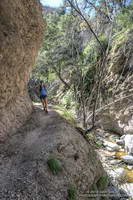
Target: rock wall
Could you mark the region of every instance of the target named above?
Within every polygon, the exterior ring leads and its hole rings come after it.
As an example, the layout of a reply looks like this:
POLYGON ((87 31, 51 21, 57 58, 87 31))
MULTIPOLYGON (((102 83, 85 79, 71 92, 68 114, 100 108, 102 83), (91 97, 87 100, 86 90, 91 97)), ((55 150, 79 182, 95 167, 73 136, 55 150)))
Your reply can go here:
POLYGON ((3 141, 7 135, 13 133, 16 129, 20 127, 27 118, 32 111, 32 106, 31 102, 27 93, 27 84, 31 70, 35 63, 35 59, 42 40, 43 26, 43 21, 41 11, 41 6, 37 0, 15 0, 11 1, 9 0, 0 1, 0 141, 3 141))
POLYGON ((122 32, 118 33, 114 39, 112 46, 112 47, 108 60, 108 74, 106 78, 105 83, 106 93, 103 94, 106 99, 104 104, 108 104, 99 114, 100 118, 100 122, 104 129, 114 131, 120 134, 133 134, 133 56, 132 51, 133 53, 133 47, 132 43, 133 39, 133 30, 131 29, 126 32, 122 32))

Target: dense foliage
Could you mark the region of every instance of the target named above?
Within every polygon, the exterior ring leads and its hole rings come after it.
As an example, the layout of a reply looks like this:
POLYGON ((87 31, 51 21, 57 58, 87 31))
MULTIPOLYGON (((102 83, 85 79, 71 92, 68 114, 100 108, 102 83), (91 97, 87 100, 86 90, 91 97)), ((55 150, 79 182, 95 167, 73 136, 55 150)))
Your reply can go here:
MULTIPOLYGON (((55 11, 44 16, 44 21, 47 25, 47 28, 44 34, 44 39, 43 46, 39 54, 36 67, 32 73, 31 78, 33 80, 38 80, 42 79, 52 84, 52 88, 54 88, 54 82, 58 81, 59 87, 56 87, 53 97, 57 96, 59 102, 66 106, 68 108, 73 108, 79 111, 77 113, 82 113, 84 124, 85 127, 88 110, 93 106, 95 101, 98 82, 100 71, 101 69, 99 64, 107 52, 109 52, 112 47, 114 36, 121 31, 125 31, 132 28, 133 20, 133 1, 119 0, 108 1, 104 0, 91 1, 87 0, 78 2, 76 1, 65 0, 64 3, 64 7, 60 8, 55 11)), ((52 99, 52 93, 50 95, 52 99)))

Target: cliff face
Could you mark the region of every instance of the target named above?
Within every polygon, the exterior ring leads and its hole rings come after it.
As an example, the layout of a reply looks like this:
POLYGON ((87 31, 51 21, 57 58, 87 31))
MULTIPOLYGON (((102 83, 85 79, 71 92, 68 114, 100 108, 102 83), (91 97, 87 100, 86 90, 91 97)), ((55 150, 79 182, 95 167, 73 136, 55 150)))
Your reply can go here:
POLYGON ((108 130, 115 131, 121 134, 132 134, 133 132, 133 114, 132 116, 133 110, 133 56, 132 51, 133 53, 133 47, 132 43, 133 39, 133 31, 131 28, 130 30, 121 32, 115 36, 112 49, 109 56, 108 63, 108 71, 105 83, 107 93, 103 95, 106 97, 106 104, 109 104, 100 113, 101 125, 102 123, 103 128, 108 130))
POLYGON ((41 43, 43 30, 43 24, 40 5, 37 0, 19 0, 21 1, 15 0, 13 1, 7 0, 3 1, 0 1, 0 140, 4 140, 7 135, 13 133, 16 129, 22 125, 32 111, 32 107, 31 102, 27 93, 26 86, 29 78, 29 74, 34 66, 36 56, 41 43))

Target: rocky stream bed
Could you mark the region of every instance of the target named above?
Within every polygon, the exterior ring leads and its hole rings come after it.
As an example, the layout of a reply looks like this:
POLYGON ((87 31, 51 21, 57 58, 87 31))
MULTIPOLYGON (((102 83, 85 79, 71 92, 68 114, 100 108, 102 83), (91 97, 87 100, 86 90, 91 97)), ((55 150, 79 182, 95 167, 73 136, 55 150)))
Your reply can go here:
POLYGON ((109 191, 110 199, 114 200, 121 199, 133 199, 133 157, 132 153, 133 153, 132 149, 133 143, 132 141, 133 135, 121 136, 117 134, 113 133, 106 132, 100 129, 96 131, 95 137, 95 139, 93 135, 88 136, 91 137, 96 140, 96 145, 100 147, 97 149, 97 153, 98 153, 103 166, 109 177, 110 181, 108 189, 109 191), (127 149, 126 144, 129 148, 127 149))

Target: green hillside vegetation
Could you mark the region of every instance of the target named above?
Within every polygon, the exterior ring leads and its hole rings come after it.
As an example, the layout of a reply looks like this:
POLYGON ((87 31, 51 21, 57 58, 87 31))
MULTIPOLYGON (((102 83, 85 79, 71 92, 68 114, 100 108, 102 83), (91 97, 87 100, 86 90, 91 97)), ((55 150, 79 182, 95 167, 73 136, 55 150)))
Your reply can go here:
POLYGON ((31 80, 43 80, 48 83, 49 97, 51 99, 57 99, 57 103, 64 106, 68 111, 72 109, 76 117, 80 117, 83 123, 83 126, 87 126, 87 121, 90 110, 94 110, 99 108, 106 97, 107 94, 112 94, 112 88, 105 88, 104 77, 106 76, 105 71, 107 74, 108 69, 112 70, 111 65, 109 63, 103 73, 102 64, 106 53, 111 58, 128 39, 128 32, 132 32, 133 28, 133 5, 132 1, 110 1, 110 3, 105 5, 105 1, 101 0, 98 0, 97 3, 91 2, 91 4, 86 1, 83 2, 77 7, 76 3, 69 1, 64 1, 64 7, 57 10, 44 16, 44 21, 47 25, 47 28, 44 33, 44 37, 43 46, 39 54, 36 66, 31 76, 31 80), (95 34, 92 33, 87 23, 89 23, 95 34), (82 15, 77 12, 77 8, 79 9, 82 15), (101 75, 101 81, 99 81, 101 75), (53 85, 50 88, 49 85, 53 85))

